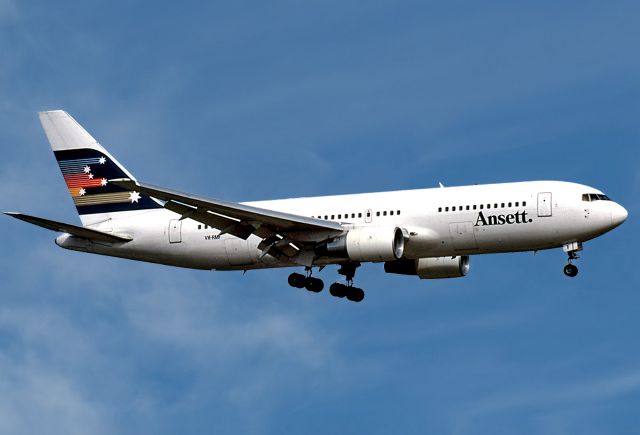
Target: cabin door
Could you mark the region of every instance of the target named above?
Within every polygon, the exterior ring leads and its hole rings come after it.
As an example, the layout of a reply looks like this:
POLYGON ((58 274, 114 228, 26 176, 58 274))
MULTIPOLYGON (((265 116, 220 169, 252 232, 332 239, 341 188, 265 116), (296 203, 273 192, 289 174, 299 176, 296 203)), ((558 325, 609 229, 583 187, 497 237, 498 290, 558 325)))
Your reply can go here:
POLYGON ((181 241, 181 227, 182 221, 176 219, 174 220, 170 220, 169 229, 169 242, 172 243, 180 243, 181 241))
POLYGON ((538 194, 538 217, 547 217, 552 216, 552 192, 542 192, 538 194))

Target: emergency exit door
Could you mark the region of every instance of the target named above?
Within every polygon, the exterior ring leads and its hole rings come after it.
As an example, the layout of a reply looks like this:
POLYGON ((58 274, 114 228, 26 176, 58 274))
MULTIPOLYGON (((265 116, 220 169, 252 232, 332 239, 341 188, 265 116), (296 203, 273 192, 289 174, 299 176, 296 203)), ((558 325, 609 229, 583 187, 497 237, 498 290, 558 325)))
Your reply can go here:
POLYGON ((538 194, 538 217, 547 217, 552 216, 552 192, 542 192, 538 194))

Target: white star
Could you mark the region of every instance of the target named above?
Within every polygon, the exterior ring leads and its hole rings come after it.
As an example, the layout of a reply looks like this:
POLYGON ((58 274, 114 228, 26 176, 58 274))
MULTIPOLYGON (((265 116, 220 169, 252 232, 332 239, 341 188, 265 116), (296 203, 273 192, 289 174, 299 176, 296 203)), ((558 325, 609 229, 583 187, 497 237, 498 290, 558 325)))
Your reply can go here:
POLYGON ((101 165, 106 163, 106 158, 103 156, 102 155, 99 159, 99 164, 101 164, 101 165))
POLYGON ((91 173, 88 174, 89 179, 93 179, 94 177, 95 176, 91 173))
POLYGON ((81 188, 79 191, 79 195, 82 196, 84 196, 86 192, 84 188, 81 188))
POLYGON ((129 193, 129 199, 133 205, 134 201, 137 204, 140 198, 140 194, 138 192, 134 191, 130 192, 129 193))
POLYGON ((89 166, 85 166, 83 169, 84 173, 88 173, 90 172, 90 168, 89 166))
POLYGON ((107 179, 105 178, 104 177, 101 181, 101 186, 106 186, 107 183, 107 179))

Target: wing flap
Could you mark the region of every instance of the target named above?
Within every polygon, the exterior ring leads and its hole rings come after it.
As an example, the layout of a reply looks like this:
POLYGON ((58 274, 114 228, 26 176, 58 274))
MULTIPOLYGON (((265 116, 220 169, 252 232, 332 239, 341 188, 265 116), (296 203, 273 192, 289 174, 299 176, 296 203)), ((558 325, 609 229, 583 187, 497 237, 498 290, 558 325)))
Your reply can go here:
POLYGON ((123 243, 132 240, 132 237, 111 234, 87 228, 55 221, 16 212, 5 212, 4 214, 46 229, 58 232, 68 233, 75 236, 87 239, 92 240, 110 243, 123 243))

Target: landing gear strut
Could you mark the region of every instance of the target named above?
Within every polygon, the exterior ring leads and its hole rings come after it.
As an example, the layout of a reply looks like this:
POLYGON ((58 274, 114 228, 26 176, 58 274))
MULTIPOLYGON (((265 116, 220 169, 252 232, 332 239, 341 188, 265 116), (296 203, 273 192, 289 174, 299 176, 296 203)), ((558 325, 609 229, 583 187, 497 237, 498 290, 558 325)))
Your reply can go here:
POLYGON ((309 267, 305 267, 305 275, 298 273, 293 273, 289 275, 288 280, 289 285, 296 288, 305 288, 311 292, 318 293, 322 291, 324 287, 324 283, 321 279, 315 278, 311 276, 313 270, 309 267))
POLYGON ((353 279, 355 275, 356 268, 360 266, 360 263, 356 262, 346 263, 339 268, 338 273, 345 276, 347 282, 347 286, 341 283, 333 283, 330 287, 330 294, 335 297, 343 298, 345 297, 349 300, 355 302, 361 302, 364 298, 365 295, 362 289, 353 286, 353 279))
POLYGON ((563 272, 566 276, 571 277, 575 277, 578 273, 578 268, 571 262, 579 258, 577 252, 582 251, 582 243, 578 242, 574 242, 563 246, 563 250, 567 253, 568 257, 568 264, 564 266, 563 272))

